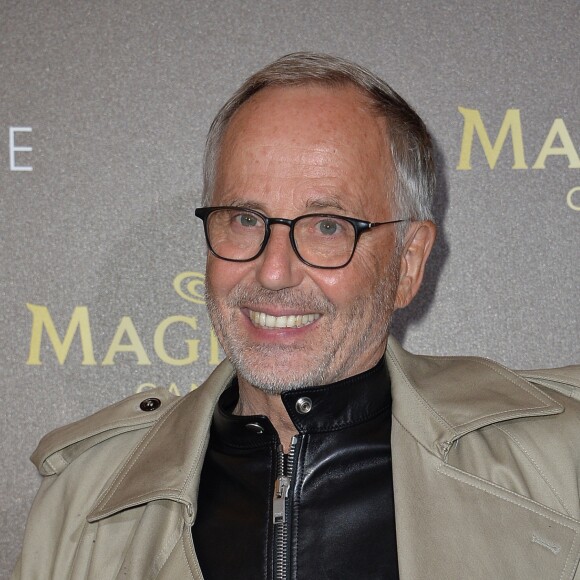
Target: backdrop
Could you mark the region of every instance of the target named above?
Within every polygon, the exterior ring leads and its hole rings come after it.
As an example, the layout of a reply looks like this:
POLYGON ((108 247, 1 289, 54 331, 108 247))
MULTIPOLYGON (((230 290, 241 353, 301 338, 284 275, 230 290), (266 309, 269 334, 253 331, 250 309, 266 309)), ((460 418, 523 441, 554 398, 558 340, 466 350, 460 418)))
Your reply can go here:
POLYGON ((222 356, 210 330, 203 300, 204 243, 202 228, 192 213, 200 198, 200 164, 205 133, 218 108, 247 75, 280 55, 297 50, 325 51, 355 60, 382 76, 418 110, 434 134, 440 160, 437 217, 441 231, 424 287, 415 303, 397 318, 394 331, 409 350, 439 354, 480 354, 515 367, 559 366, 579 361, 580 139, 578 68, 578 0, 450 0, 284 0, 102 0, 98 2, 0 0, 0 185, 2 257, 0 348, 2 353, 0 574, 6 578, 16 559, 28 509, 40 480, 28 458, 42 434, 139 390, 162 385, 181 395, 200 384, 222 356))

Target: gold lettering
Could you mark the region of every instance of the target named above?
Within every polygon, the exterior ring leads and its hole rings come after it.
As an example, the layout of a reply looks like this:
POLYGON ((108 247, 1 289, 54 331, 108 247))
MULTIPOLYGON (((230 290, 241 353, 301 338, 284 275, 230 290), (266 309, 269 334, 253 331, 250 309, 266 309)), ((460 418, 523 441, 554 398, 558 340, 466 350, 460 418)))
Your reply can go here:
POLYGON ((181 396, 181 394, 175 382, 173 382, 169 385, 168 389, 171 393, 177 396, 181 396))
MULTIPOLYGON (((151 383, 141 383, 137 388, 135 392, 140 393, 144 392, 158 388, 155 384, 151 383)), ((175 382, 172 382, 167 389, 172 393, 178 396, 182 396, 175 382)), ((198 386, 196 383, 192 383, 190 387, 190 392, 198 388, 198 386)))
POLYGON ((161 322, 156 329, 154 335, 154 349, 159 358, 165 363, 176 366, 181 366, 190 364, 194 362, 198 359, 198 351, 199 339, 190 339, 185 341, 188 348, 188 355, 183 358, 174 358, 167 353, 165 346, 165 334, 169 326, 176 323, 184 323, 191 327, 193 330, 197 330, 197 321, 195 317, 190 317, 178 315, 168 317, 161 322))
POLYGON ((464 126, 458 170, 472 170, 471 157, 474 133, 475 131, 478 136, 490 168, 493 171, 508 134, 511 132, 511 137, 514 160, 513 169, 526 169, 520 114, 519 109, 508 109, 506 113, 494 144, 492 145, 478 109, 457 108, 464 118, 464 126))
POLYGON ((110 346, 102 362, 102 366, 113 365, 115 355, 120 352, 133 352, 137 358, 137 364, 142 365, 150 365, 151 363, 147 355, 133 323, 130 317, 123 316, 117 328, 110 346), (122 339, 126 335, 129 340, 129 343, 122 343, 122 339))
POLYGON ((87 306, 76 306, 73 312, 63 340, 61 341, 47 306, 26 304, 33 316, 29 354, 26 365, 41 365, 40 354, 41 342, 44 328, 53 347, 59 363, 64 364, 74 337, 78 329, 83 354, 82 365, 96 365, 93 349, 93 345, 87 306))
POLYGON ((157 388, 155 384, 151 383, 142 383, 137 387, 136 392, 136 393, 140 393, 157 388))
POLYGON ((567 202, 567 204, 571 209, 576 211, 580 211, 580 198, 578 204, 574 203, 574 201, 573 197, 575 193, 580 193, 580 186, 570 189, 570 190, 567 194, 566 198, 567 202))
POLYGON ((537 158, 532 167, 534 169, 544 169, 547 156, 560 156, 564 155, 568 157, 569 163, 568 167, 572 169, 576 169, 580 168, 580 158, 576 150, 562 118, 555 119, 537 158), (558 136, 562 146, 554 146, 554 142, 558 136))

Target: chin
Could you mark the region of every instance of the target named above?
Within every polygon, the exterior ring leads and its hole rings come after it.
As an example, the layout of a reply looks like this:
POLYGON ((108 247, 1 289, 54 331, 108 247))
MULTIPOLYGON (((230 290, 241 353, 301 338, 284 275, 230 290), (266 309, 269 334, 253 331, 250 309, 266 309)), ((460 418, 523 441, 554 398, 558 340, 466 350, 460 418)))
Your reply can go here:
POLYGON ((286 353, 273 353, 248 358, 247 350, 241 357, 229 357, 240 377, 258 389, 269 394, 278 395, 284 392, 316 385, 324 384, 326 372, 328 368, 326 362, 317 365, 297 364, 296 357, 286 353))

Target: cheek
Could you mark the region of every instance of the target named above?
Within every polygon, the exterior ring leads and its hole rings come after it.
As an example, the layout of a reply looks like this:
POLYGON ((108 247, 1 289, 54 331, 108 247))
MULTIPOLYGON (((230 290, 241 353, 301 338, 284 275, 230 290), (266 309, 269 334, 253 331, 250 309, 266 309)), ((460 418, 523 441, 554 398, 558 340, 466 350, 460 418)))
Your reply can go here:
POLYGON ((357 248, 357 252, 348 266, 344 268, 335 270, 309 269, 308 276, 311 283, 335 305, 350 303, 358 298, 373 295, 376 288, 389 274, 389 264, 386 256, 382 254, 378 255, 364 248, 359 254, 357 248))
POLYGON ((242 279, 248 275, 248 271, 250 267, 248 263, 239 263, 229 262, 218 258, 209 254, 206 265, 206 283, 211 292, 221 294, 230 290, 239 283, 242 279))
POLYGON ((358 259, 356 264, 357 272, 354 276, 358 276, 359 279, 370 281, 375 285, 386 277, 390 277, 393 270, 394 262, 399 262, 396 253, 391 239, 380 245, 377 244, 373 247, 357 247, 358 255, 354 254, 358 259))
POLYGON ((361 273, 348 267, 344 269, 332 270, 312 270, 310 273, 310 279, 319 292, 321 292, 330 302, 336 306, 350 302, 353 298, 353 294, 360 294, 363 292, 358 279, 361 273))
POLYGON ((330 280, 326 281, 330 299, 336 304, 345 304, 367 298, 375 298, 378 288, 384 288, 384 284, 392 290, 393 279, 392 268, 390 263, 395 257, 368 251, 364 251, 354 257, 352 261, 346 269, 342 270, 330 280))

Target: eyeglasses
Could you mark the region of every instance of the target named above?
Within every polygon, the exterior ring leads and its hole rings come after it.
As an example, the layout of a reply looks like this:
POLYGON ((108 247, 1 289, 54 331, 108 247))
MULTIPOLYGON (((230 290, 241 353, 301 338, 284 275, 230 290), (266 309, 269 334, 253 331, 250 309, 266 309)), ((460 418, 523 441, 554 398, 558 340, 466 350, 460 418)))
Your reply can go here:
POLYGON ((210 250, 217 258, 234 262, 246 262, 256 259, 264 250, 269 239, 272 225, 278 224, 288 226, 291 245, 298 258, 308 266, 326 269, 335 269, 347 266, 353 256, 360 236, 374 227, 408 221, 408 218, 383 222, 370 222, 348 217, 330 214, 308 214, 292 219, 268 217, 257 211, 242 207, 222 206, 199 208, 195 210, 195 215, 203 220, 206 240, 210 250))

